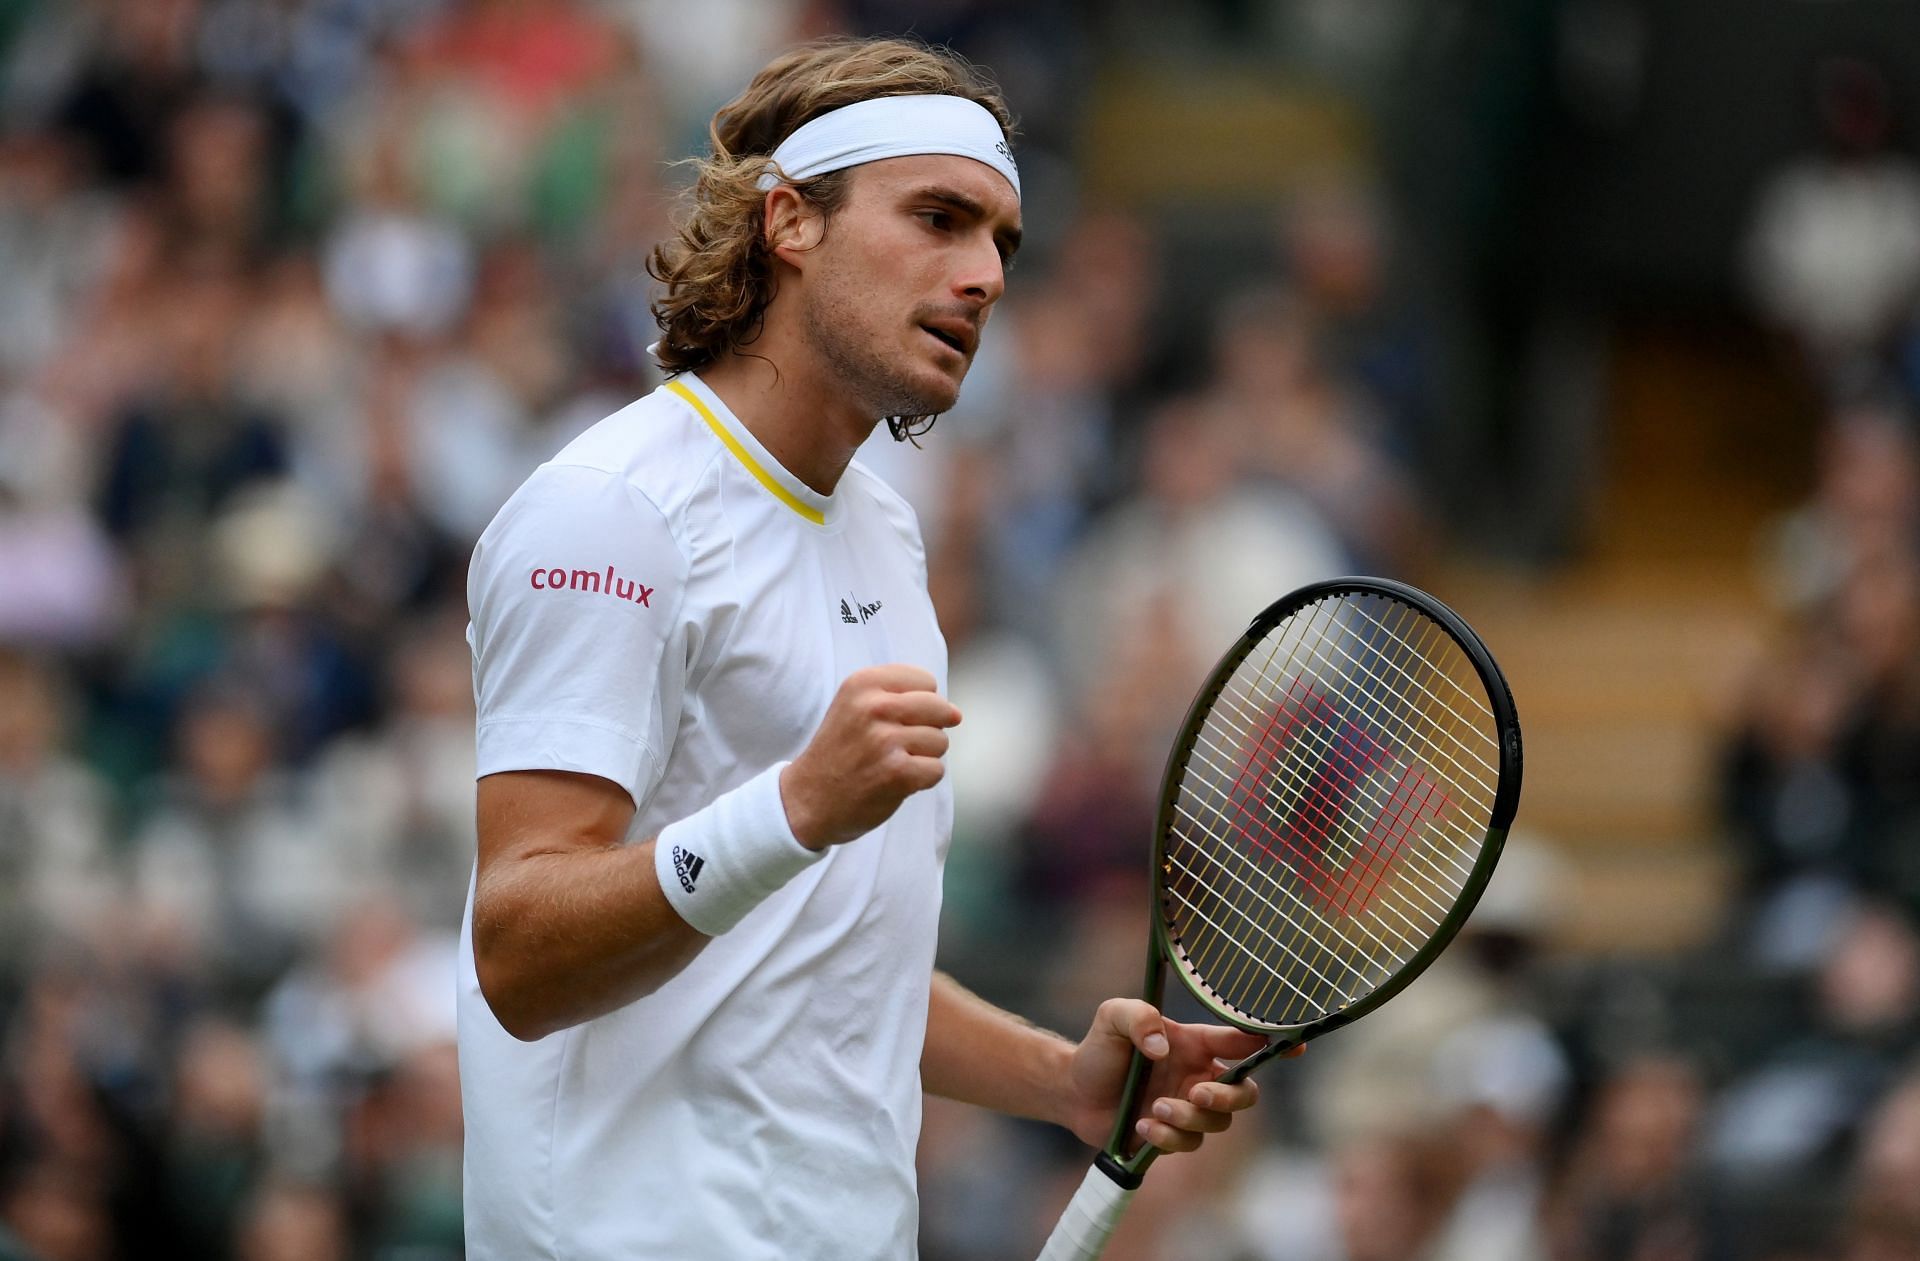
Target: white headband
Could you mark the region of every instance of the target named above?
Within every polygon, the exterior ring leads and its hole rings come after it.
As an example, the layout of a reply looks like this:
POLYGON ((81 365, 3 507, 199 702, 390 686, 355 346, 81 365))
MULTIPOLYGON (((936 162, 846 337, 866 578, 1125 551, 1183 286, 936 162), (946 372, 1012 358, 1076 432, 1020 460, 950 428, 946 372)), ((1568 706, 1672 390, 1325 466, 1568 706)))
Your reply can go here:
POLYGON ((1020 194, 1018 170, 997 118, 983 106, 966 98, 948 95, 909 95, 877 98, 845 106, 815 118, 794 131, 776 148, 771 158, 774 168, 762 175, 757 186, 766 191, 784 180, 795 181, 891 157, 946 153, 973 159, 997 170, 1020 194))

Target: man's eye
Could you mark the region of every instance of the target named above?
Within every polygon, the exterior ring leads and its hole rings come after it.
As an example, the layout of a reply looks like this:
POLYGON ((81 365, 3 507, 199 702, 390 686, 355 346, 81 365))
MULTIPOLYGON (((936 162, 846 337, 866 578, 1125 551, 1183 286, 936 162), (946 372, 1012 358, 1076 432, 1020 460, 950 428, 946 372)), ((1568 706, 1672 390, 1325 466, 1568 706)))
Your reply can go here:
POLYGON ((920 212, 920 217, 932 228, 939 231, 945 231, 950 229, 952 225, 952 218, 948 212, 936 210, 920 212))

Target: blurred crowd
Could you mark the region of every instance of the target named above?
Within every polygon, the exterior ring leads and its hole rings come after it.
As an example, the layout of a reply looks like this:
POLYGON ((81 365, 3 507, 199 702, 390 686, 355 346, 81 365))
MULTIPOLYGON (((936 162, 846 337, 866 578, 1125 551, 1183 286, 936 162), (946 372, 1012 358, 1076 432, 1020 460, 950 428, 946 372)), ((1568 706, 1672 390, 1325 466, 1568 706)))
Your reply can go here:
MULTIPOLYGON (((460 1256, 460 1125, 451 964, 475 846, 464 570, 471 542, 522 477, 576 432, 654 385, 645 262, 706 119, 775 48, 813 33, 906 27, 911 6, 783 0, 15 0, 0 11, 0 1256, 63 1261, 432 1261, 460 1256)), ((1755 303, 1832 406, 1817 491, 1768 551, 1785 629, 1730 743, 1723 785, 1744 891, 1712 957, 1641 969, 1543 952, 1560 889, 1549 848, 1518 841, 1463 944, 1393 1006, 1269 1077, 1266 1106, 1199 1156, 1160 1164, 1113 1256, 1191 1261, 1883 1261, 1920 1257, 1920 859, 1920 464, 1913 427, 1916 176, 1873 123, 1872 71, 1852 65, 1827 82, 1835 149, 1782 174, 1754 207, 1755 303), (1834 231, 1853 270, 1876 286, 1834 282, 1834 231), (1849 206, 1880 235, 1832 227, 1849 206)), ((1002 67, 1024 118, 1034 231, 958 408, 915 447, 880 438, 862 455, 919 510, 965 728, 950 759, 958 800, 942 964, 991 997, 1064 1031, 1139 982, 1147 837, 1163 752, 1196 680, 1264 599, 1315 577, 1364 570, 1418 578, 1444 545, 1424 448, 1441 375, 1431 328, 1403 289, 1388 201, 1364 171, 1306 181, 1283 203, 1239 283, 1172 319, 1164 241, 1148 221, 1071 196, 1074 83, 1087 61, 1057 29, 1058 7, 955 3, 917 25, 1001 66, 993 50, 1048 38, 1061 65, 1002 67)), ((927 1261, 1004 1261, 1030 1255, 1087 1158, 1067 1136, 929 1100, 922 1168, 927 1261)))

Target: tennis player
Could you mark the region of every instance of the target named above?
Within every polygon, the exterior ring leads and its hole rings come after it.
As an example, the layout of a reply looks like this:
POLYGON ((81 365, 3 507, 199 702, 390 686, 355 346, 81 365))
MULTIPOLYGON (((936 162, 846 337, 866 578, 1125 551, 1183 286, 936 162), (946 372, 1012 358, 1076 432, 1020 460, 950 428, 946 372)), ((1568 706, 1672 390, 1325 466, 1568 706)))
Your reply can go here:
POLYGON ((730 1261, 907 1259, 916 1253, 915 1153, 923 1090, 1066 1126, 1090 1144, 1105 1141, 1133 1045, 1157 1061, 1142 1136, 1168 1151, 1190 1150, 1254 1100, 1253 1084, 1219 1085, 1213 1059, 1251 1053, 1258 1037, 1169 1021, 1142 1001, 1108 1001, 1077 1044, 1026 1025, 932 970, 952 803, 941 760, 961 715, 943 696, 947 653, 927 594, 923 545, 911 509, 851 457, 881 418, 905 432, 953 406, 1021 235, 1020 189, 1005 103, 961 60, 906 41, 835 40, 784 54, 716 115, 688 215, 655 256, 666 386, 610 416, 536 470, 478 542, 468 585, 477 700, 479 856, 462 953, 459 1038, 466 1127, 466 1215, 470 1257, 730 1261))

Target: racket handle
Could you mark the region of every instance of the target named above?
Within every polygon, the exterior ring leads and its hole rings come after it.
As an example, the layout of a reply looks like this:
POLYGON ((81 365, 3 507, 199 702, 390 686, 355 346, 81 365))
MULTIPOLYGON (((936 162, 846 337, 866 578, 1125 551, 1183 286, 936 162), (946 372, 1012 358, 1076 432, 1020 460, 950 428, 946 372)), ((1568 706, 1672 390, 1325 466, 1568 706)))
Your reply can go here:
POLYGON ((1036 1261, 1093 1261, 1101 1255, 1110 1237, 1135 1193, 1135 1188, 1120 1186, 1099 1163, 1089 1170, 1040 1253, 1036 1261))

